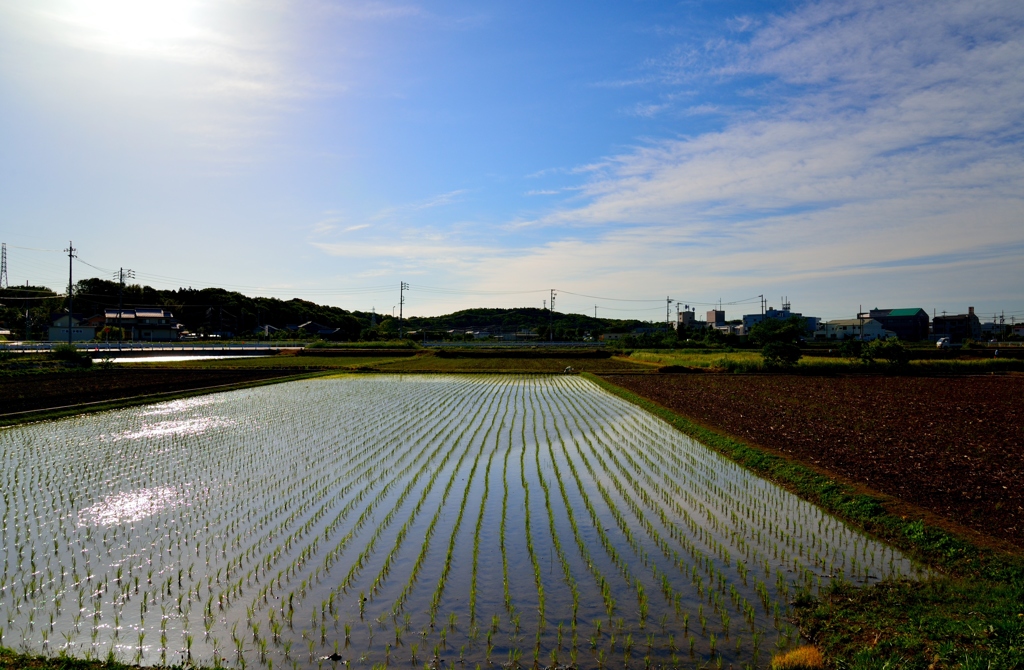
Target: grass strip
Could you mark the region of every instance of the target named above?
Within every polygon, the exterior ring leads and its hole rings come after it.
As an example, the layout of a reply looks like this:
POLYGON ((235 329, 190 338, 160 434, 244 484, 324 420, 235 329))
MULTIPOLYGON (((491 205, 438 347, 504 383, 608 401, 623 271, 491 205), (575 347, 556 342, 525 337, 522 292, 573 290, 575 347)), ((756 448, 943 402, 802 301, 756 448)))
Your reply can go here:
MULTIPOLYGON (((50 656, 23 654, 8 648, 0 647, 0 670, 135 670, 141 666, 125 664, 115 660, 84 660, 61 654, 50 656)), ((186 665, 160 666, 167 668, 187 668, 191 670, 203 670, 203 666, 194 665, 190 662, 186 665)))
POLYGON ((897 667, 902 668, 1011 668, 1024 667, 1024 560, 1019 556, 978 546, 959 536, 917 520, 890 514, 883 498, 858 491, 808 467, 708 429, 660 405, 591 374, 584 372, 582 376, 610 393, 655 415, 685 434, 872 535, 882 539, 943 574, 921 581, 893 580, 860 589, 837 581, 818 598, 802 593, 794 603, 797 622, 804 634, 814 641, 839 668, 897 667))

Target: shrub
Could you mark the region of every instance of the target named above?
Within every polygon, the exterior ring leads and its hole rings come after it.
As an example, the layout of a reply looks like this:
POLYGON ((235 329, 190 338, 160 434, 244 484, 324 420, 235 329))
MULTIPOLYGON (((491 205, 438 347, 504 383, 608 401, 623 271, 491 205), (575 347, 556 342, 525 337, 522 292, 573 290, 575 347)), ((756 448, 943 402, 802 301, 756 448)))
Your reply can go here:
POLYGON ((766 366, 770 368, 783 367, 789 367, 796 364, 801 359, 801 352, 798 346, 792 343, 778 342, 769 342, 762 348, 762 355, 766 366))
POLYGON ((872 343, 868 348, 868 356, 873 359, 878 358, 885 359, 892 367, 904 367, 908 365, 910 361, 910 351, 898 340, 893 339, 889 340, 879 340, 872 343))
POLYGON ((759 346, 764 346, 772 342, 795 343, 806 333, 806 319, 794 316, 784 320, 778 319, 766 319, 754 325, 748 335, 748 341, 759 346))
POLYGON ((90 367, 93 362, 88 353, 80 351, 73 345, 65 344, 59 344, 50 349, 50 356, 56 360, 61 361, 66 367, 90 367))
POLYGON ((839 352, 844 358, 853 359, 861 359, 863 354, 864 344, 862 341, 854 339, 844 339, 839 346, 839 352))

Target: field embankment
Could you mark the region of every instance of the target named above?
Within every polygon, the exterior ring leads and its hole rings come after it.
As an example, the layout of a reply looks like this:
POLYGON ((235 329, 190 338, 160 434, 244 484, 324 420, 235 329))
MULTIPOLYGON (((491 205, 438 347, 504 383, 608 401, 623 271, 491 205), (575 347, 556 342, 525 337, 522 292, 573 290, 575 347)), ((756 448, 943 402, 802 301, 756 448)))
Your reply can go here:
POLYGON ((780 375, 659 375, 614 377, 609 380, 711 428, 786 455, 920 507, 942 517, 1024 548, 1024 463, 1019 455, 1024 440, 1024 375, 941 378, 903 377, 815 377, 780 375))
POLYGON ((250 369, 219 370, 211 369, 156 369, 141 367, 88 370, 73 370, 0 377, 0 397, 3 401, 0 411, 0 422, 24 412, 32 412, 141 397, 192 391, 208 388, 259 382, 292 375, 291 371, 250 369))
POLYGON ((569 350, 513 350, 461 351, 457 349, 402 352, 395 354, 377 351, 371 357, 358 350, 342 350, 308 349, 297 355, 281 355, 255 358, 185 361, 169 364, 178 369, 255 369, 328 370, 372 372, 461 373, 561 373, 570 367, 574 370, 605 374, 609 373, 656 372, 658 365, 600 352, 569 350))

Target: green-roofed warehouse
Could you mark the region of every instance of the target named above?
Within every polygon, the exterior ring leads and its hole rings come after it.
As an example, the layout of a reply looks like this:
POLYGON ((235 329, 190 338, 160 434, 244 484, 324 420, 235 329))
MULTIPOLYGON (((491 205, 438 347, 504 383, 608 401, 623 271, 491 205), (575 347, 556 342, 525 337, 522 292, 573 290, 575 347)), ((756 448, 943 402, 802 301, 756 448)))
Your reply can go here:
POLYGON ((861 318, 871 318, 880 322, 885 329, 896 333, 900 340, 909 341, 918 341, 927 339, 929 332, 929 318, 926 311, 921 308, 905 308, 883 309, 876 308, 857 316, 861 318))

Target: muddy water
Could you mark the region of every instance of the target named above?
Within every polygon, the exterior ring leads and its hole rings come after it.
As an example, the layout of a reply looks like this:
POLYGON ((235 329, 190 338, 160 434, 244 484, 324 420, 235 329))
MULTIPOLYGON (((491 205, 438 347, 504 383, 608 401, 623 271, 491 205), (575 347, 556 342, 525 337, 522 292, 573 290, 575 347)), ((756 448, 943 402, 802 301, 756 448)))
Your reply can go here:
POLYGON ((205 665, 318 667, 351 664, 491 663, 605 665, 767 664, 771 651, 799 641, 786 622, 786 604, 799 589, 815 591, 837 577, 864 582, 916 572, 906 558, 726 460, 636 408, 575 377, 362 376, 297 382, 0 430, 4 569, 0 592, 1 644, 18 649, 155 664, 191 661, 205 665))

